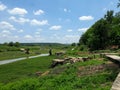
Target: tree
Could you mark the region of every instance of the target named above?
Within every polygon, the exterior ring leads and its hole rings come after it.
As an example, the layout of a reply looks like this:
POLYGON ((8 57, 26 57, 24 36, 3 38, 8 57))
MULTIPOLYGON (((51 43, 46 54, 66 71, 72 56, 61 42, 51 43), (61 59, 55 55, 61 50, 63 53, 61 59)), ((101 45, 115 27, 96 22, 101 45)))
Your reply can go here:
POLYGON ((6 42, 4 43, 2 44, 6 46, 9 44, 6 42))
POLYGON ((76 43, 72 43, 71 46, 76 46, 76 43))
POLYGON ((14 43, 13 42, 9 42, 8 46, 14 46, 14 43))
POLYGON ((107 11, 107 14, 103 17, 105 18, 107 22, 111 24, 112 23, 113 15, 114 11, 110 10, 112 11, 107 11))
POLYGON ((119 9, 120 5, 120 0, 119 1, 117 6, 119 9))
POLYGON ((106 15, 104 16, 105 17, 99 20, 82 35, 79 41, 79 42, 80 45, 84 45, 88 47, 90 51, 91 50, 96 50, 105 49, 109 47, 116 46, 120 46, 120 12, 119 12, 114 15, 113 12, 114 11, 107 11, 106 15))
POLYGON ((20 45, 20 43, 19 42, 15 42, 14 45, 15 47, 19 47, 20 45))

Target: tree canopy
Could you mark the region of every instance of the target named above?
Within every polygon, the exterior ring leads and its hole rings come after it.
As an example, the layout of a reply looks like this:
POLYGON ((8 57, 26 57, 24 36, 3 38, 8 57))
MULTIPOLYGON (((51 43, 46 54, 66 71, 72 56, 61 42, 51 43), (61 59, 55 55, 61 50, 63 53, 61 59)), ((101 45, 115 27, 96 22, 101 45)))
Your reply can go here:
POLYGON ((114 12, 112 11, 107 11, 106 15, 101 19, 99 20, 84 33, 81 37, 79 41, 80 46, 81 45, 85 45, 91 50, 97 50, 109 48, 113 46, 120 46, 120 12, 119 12, 114 15, 114 12))

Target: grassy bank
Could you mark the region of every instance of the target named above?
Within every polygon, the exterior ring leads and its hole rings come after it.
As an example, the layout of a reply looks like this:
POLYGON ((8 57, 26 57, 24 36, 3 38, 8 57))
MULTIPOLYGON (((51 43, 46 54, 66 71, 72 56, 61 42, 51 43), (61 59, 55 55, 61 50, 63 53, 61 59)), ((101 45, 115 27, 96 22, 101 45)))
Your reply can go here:
POLYGON ((107 65, 108 61, 104 60, 100 60, 96 59, 84 62, 80 62, 73 64, 65 65, 61 66, 61 65, 56 67, 52 69, 52 68, 50 69, 49 67, 51 64, 52 59, 56 57, 54 56, 49 56, 47 57, 42 57, 31 59, 29 59, 13 63, 6 65, 1 65, 0 68, 0 83, 1 81, 0 88, 2 90, 110 90, 111 87, 113 82, 115 79, 119 71, 119 70, 116 66, 111 68, 110 68, 111 66, 107 67, 103 67, 105 68, 99 71, 99 67, 107 65), (40 72, 44 72, 49 70, 50 71, 49 74, 48 74, 44 76, 36 76, 35 73, 39 71, 40 72), (98 70, 95 69, 97 68, 98 70))

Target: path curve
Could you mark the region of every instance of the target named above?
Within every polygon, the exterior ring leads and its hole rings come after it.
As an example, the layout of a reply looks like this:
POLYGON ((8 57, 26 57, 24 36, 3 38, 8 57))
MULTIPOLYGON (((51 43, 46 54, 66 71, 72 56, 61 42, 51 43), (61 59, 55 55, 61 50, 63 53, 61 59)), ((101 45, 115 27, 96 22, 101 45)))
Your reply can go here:
MULTIPOLYGON (((0 65, 11 63, 17 61, 23 60, 28 58, 28 57, 22 57, 24 58, 20 58, 7 60, 0 61, 0 65)), ((48 56, 50 54, 41 54, 39 55, 33 56, 29 56, 29 59, 30 58, 34 58, 44 56, 48 56)))

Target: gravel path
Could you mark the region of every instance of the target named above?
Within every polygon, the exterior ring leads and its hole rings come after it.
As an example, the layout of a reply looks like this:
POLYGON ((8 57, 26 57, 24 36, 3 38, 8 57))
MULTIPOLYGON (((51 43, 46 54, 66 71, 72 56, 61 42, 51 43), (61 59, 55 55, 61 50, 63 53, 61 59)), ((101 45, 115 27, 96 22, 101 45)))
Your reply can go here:
POLYGON ((0 65, 11 63, 17 61, 23 60, 29 58, 34 58, 44 56, 48 56, 50 54, 42 54, 34 56, 33 56, 20 58, 7 60, 0 61, 0 65))

